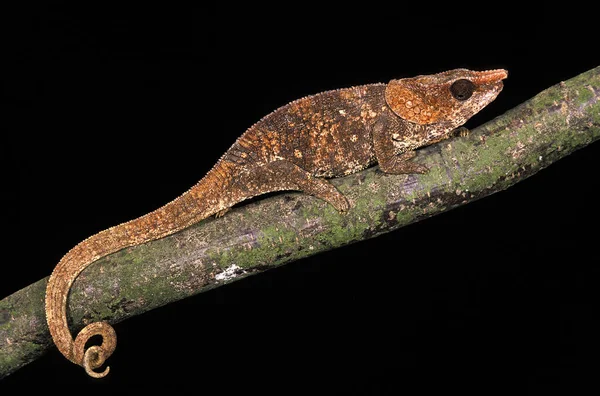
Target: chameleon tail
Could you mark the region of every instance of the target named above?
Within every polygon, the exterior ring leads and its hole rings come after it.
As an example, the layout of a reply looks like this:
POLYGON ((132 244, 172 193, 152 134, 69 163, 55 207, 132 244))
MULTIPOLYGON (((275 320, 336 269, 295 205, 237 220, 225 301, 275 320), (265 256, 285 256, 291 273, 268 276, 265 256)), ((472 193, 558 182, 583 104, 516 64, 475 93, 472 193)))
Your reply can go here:
POLYGON ((77 245, 62 258, 49 278, 46 291, 46 316, 50 333, 59 351, 72 362, 83 367, 90 376, 101 378, 108 374, 109 366, 102 372, 93 371, 103 365, 116 348, 116 333, 108 322, 97 322, 89 324, 82 329, 74 340, 69 330, 67 320, 67 297, 72 284, 80 273, 92 263, 105 256, 131 246, 162 238, 181 230, 234 204, 223 198, 223 192, 227 183, 227 178, 223 177, 229 169, 227 164, 219 162, 201 181, 181 196, 162 207, 141 217, 108 229, 90 237, 77 245), (85 345, 90 338, 97 335, 102 336, 102 343, 85 349, 85 345))

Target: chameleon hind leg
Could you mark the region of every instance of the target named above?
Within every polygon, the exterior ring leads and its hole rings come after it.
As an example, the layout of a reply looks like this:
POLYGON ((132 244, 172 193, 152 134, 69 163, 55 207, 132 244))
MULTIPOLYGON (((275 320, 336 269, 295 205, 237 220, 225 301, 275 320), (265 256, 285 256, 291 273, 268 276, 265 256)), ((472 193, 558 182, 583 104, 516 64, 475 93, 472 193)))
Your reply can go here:
POLYGON ((264 165, 253 168, 248 174, 239 178, 236 183, 241 191, 245 190, 249 197, 260 195, 270 192, 290 190, 297 190, 321 199, 329 203, 339 211, 344 212, 349 209, 349 203, 345 196, 337 190, 338 189, 325 179, 316 177, 298 166, 286 160, 278 160, 264 165))

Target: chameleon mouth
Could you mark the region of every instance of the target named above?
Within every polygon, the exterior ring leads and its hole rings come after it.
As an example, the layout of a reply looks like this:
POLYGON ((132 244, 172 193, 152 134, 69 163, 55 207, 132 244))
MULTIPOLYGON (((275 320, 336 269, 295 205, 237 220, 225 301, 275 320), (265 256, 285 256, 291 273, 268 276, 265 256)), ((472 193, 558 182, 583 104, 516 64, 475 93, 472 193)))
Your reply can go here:
POLYGON ((499 82, 508 77, 508 73, 507 70, 501 69, 490 70, 484 71, 474 72, 475 75, 472 81, 477 84, 493 84, 499 82))

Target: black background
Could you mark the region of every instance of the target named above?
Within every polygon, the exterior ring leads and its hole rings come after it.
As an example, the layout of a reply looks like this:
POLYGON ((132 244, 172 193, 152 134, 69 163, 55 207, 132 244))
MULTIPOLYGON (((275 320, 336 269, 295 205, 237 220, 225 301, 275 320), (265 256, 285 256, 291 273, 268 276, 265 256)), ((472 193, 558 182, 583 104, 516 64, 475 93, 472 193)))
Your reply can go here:
MULTIPOLYGON (((269 112, 294 99, 320 91, 463 67, 475 69, 506 68, 511 73, 499 98, 466 124, 471 128, 501 114, 545 88, 599 65, 597 24, 585 9, 528 11, 494 2, 470 11, 456 5, 443 9, 433 3, 413 9, 401 4, 386 6, 372 2, 326 7, 322 4, 292 3, 287 8, 225 5, 199 8, 169 6, 55 5, 14 14, 16 22, 3 53, 10 70, 2 74, 7 116, 17 120, 2 138, 4 225, 1 296, 5 296, 49 274, 64 252, 91 234, 153 210, 192 186, 247 127, 269 112)), ((104 380, 93 380, 54 350, 5 379, 0 385, 27 387, 52 384, 73 387, 188 386, 202 394, 264 391, 340 394, 396 393, 412 389, 453 391, 471 388, 481 391, 500 389, 544 391, 559 388, 595 387, 599 352, 598 247, 600 146, 595 142, 506 191, 383 236, 308 258, 170 305, 115 325, 120 344, 110 361, 112 373, 104 380)))

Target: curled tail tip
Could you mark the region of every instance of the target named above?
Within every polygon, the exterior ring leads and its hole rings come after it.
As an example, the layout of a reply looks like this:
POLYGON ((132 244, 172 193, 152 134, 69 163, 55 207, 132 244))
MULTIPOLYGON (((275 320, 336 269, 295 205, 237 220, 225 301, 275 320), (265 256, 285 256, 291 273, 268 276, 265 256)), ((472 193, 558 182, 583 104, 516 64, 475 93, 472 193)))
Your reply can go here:
POLYGON ((105 354, 101 346, 94 345, 85 350, 84 356, 83 360, 82 365, 88 375, 94 378, 102 378, 106 376, 110 371, 110 367, 108 365, 103 372, 99 372, 93 371, 102 365, 106 359, 105 354))
POLYGON ((84 327, 78 334, 73 345, 73 361, 84 368, 87 374, 95 378, 101 378, 106 376, 110 370, 109 366, 102 372, 93 371, 102 366, 105 362, 112 354, 116 347, 116 334, 112 326, 106 322, 94 322, 84 327), (96 335, 100 335, 102 339, 101 345, 93 345, 86 349, 85 347, 88 340, 96 335))

